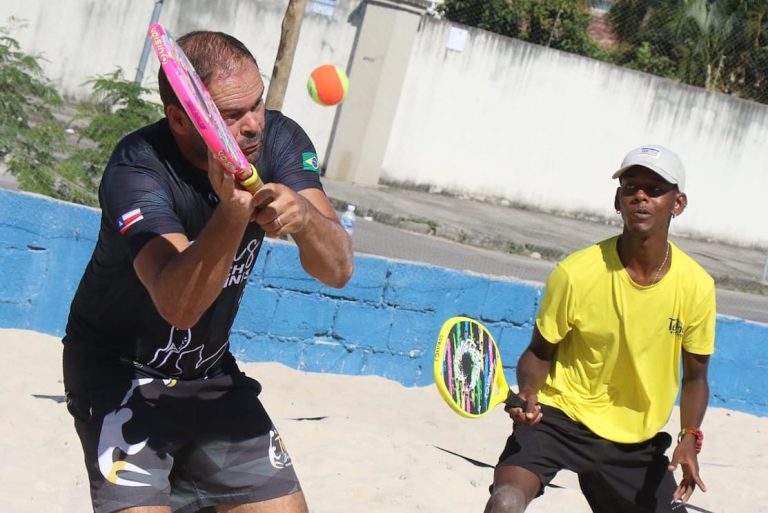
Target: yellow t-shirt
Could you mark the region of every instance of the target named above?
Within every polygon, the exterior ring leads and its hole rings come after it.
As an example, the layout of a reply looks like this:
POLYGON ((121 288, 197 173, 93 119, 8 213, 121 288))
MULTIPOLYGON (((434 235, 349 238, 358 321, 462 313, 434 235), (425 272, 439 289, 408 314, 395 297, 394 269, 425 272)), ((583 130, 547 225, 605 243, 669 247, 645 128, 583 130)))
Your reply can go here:
POLYGON ((656 284, 644 287, 635 283, 621 264, 617 250, 617 236, 574 253, 559 263, 548 279, 537 320, 538 329, 547 341, 559 345, 545 385, 539 393, 539 402, 559 408, 603 438, 622 443, 634 443, 648 440, 658 432, 669 419, 680 386, 681 347, 691 353, 706 355, 714 352, 715 316, 715 281, 699 264, 675 246, 671 245, 671 266, 667 274, 656 284))

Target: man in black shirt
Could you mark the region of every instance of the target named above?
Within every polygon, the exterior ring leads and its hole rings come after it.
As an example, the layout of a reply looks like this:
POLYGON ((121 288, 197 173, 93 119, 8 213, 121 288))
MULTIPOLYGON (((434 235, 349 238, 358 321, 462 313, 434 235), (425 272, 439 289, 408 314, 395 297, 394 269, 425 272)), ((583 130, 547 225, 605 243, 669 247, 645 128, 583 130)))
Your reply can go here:
POLYGON ((293 236, 304 271, 330 287, 344 287, 354 270, 351 244, 320 184, 315 148, 297 123, 275 111, 266 111, 263 102, 264 85, 255 59, 243 44, 227 34, 203 31, 185 35, 177 40, 202 79, 243 152, 255 166, 265 184, 255 195, 246 191, 214 160, 160 71, 160 90, 166 117, 125 137, 117 146, 105 170, 99 193, 102 215, 98 241, 72 303, 64 341, 64 379, 69 408, 82 443, 91 486, 92 500, 95 512, 194 512, 199 510, 242 513, 259 511, 304 512, 308 510, 289 456, 278 433, 258 399, 260 384, 241 373, 228 347, 229 332, 264 236, 293 236))

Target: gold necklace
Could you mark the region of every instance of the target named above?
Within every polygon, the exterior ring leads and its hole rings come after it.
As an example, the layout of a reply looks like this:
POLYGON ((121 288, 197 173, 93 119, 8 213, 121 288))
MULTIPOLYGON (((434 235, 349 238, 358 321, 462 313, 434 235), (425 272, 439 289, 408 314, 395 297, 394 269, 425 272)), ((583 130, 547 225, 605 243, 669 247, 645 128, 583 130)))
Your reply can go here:
POLYGON ((654 284, 658 282, 661 277, 660 275, 663 268, 667 262, 669 255, 670 251, 670 247, 669 243, 667 243, 665 256, 663 261, 659 267, 654 274, 653 277, 651 284, 654 284))

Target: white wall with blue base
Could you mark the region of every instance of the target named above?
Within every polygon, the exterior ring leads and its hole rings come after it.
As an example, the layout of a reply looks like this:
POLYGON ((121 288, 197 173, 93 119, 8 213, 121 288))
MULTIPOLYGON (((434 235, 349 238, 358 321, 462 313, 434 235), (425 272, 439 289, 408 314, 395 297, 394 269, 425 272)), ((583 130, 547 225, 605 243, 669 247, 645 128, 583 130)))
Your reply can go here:
MULTIPOLYGON (((431 385, 434 342, 443 320, 459 314, 482 320, 498 341, 509 382, 514 382, 514 364, 528 342, 542 287, 435 267, 366 256, 355 257, 356 272, 345 289, 327 288, 307 276, 299 266, 294 244, 267 239, 251 276, 231 337, 231 350, 241 361, 276 361, 297 369, 314 372, 379 375, 412 387, 431 385)), ((100 219, 100 211, 36 195, 0 190, 0 328, 27 329, 62 337, 70 302, 96 241, 100 219)), ((710 365, 711 405, 768 417, 768 326, 737 319, 718 316, 716 350, 710 365)), ((5 351, 6 358, 13 358, 13 351, 5 351)))

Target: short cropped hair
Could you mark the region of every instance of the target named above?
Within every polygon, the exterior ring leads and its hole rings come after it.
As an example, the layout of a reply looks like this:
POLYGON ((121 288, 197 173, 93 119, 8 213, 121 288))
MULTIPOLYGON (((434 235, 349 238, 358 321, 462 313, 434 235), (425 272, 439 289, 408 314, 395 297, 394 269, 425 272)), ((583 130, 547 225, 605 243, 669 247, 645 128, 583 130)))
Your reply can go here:
MULTIPOLYGON (((244 59, 252 62, 258 66, 256 59, 242 42, 232 36, 222 32, 206 31, 194 31, 181 36, 177 41, 202 81, 207 87, 214 78, 226 78, 239 69, 244 59)), ((169 105, 181 105, 161 67, 158 73, 159 92, 164 109, 169 105)))

